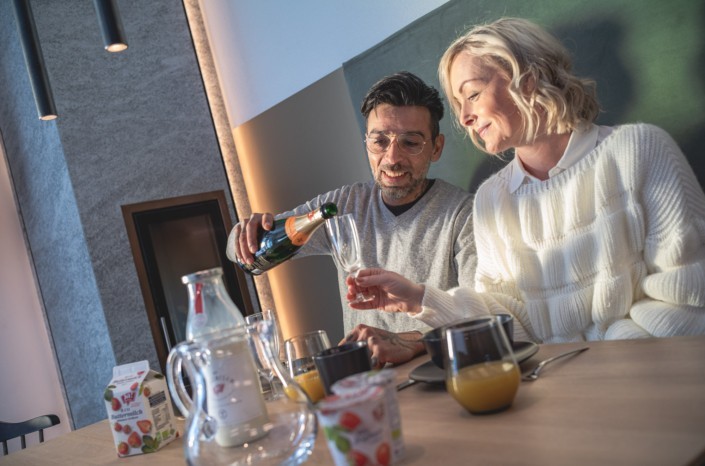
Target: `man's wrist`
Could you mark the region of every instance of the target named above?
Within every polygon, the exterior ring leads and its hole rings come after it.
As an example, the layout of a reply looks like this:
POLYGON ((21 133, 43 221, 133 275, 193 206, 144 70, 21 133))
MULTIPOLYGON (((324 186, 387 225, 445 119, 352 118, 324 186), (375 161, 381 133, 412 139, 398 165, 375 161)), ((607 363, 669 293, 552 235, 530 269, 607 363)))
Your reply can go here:
POLYGON ((425 353, 425 347, 423 343, 423 333, 419 331, 411 331, 409 332, 405 332, 403 338, 411 343, 412 343, 414 351, 414 356, 416 356, 425 353))

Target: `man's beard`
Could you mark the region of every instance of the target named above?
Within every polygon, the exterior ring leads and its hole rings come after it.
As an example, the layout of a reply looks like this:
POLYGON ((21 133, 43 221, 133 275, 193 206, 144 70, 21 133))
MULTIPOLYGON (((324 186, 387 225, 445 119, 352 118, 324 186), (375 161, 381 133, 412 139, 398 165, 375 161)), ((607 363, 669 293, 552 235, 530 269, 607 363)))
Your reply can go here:
POLYGON ((392 200, 398 200, 406 197, 423 185, 425 181, 425 176, 419 179, 413 177, 409 185, 403 186, 386 186, 381 183, 382 171, 399 171, 397 167, 387 165, 379 169, 376 177, 375 178, 376 183, 385 198, 392 200))
POLYGON ((386 199, 395 200, 403 199, 411 193, 414 187, 388 187, 380 185, 379 182, 377 183, 381 190, 383 195, 386 199))

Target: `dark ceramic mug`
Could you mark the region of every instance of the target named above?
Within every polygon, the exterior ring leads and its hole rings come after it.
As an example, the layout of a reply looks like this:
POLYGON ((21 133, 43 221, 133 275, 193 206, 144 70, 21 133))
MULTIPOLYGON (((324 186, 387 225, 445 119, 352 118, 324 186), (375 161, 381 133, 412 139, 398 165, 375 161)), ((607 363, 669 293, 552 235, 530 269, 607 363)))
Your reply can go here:
POLYGON ((332 385, 336 382, 350 375, 371 370, 372 370, 369 350, 365 341, 357 341, 327 349, 315 355, 313 359, 324 387, 326 395, 333 395, 332 385))

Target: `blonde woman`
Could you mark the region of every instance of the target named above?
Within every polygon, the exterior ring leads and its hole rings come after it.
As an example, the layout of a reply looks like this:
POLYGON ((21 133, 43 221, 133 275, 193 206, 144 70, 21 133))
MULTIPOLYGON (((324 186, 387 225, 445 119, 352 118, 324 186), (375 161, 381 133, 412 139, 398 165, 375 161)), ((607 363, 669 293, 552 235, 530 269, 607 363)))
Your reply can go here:
POLYGON ((477 26, 451 44, 441 59, 438 76, 458 122, 477 147, 490 154, 514 153, 514 160, 480 186, 474 200, 474 230, 478 259, 474 288, 463 287, 445 291, 427 285, 414 283, 397 274, 379 269, 364 270, 356 282, 347 281, 352 292, 358 287, 375 288, 376 301, 351 306, 357 309, 377 308, 389 312, 404 312, 434 327, 465 317, 503 312, 515 315, 515 338, 547 343, 572 341, 705 334, 705 197, 689 164, 672 138, 660 128, 642 123, 611 127, 594 125, 599 109, 592 81, 573 76, 569 54, 554 36, 528 20, 504 18, 487 25, 477 26))

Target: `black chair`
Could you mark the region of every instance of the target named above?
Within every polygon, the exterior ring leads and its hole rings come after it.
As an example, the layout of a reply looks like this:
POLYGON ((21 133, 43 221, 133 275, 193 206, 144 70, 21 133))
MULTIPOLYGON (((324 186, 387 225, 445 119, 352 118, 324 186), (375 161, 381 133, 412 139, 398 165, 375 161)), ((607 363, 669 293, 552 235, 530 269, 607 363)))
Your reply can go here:
POLYGON ((26 441, 25 436, 38 431, 39 442, 44 442, 44 429, 60 424, 60 420, 58 416, 50 414, 41 416, 22 422, 16 423, 0 422, 0 440, 3 446, 3 455, 8 455, 8 449, 7 442, 12 439, 19 437, 21 438, 21 448, 26 449, 26 441))

